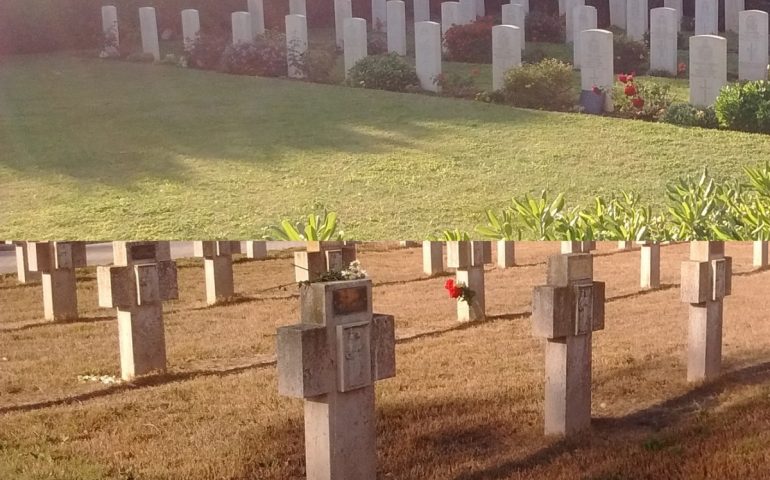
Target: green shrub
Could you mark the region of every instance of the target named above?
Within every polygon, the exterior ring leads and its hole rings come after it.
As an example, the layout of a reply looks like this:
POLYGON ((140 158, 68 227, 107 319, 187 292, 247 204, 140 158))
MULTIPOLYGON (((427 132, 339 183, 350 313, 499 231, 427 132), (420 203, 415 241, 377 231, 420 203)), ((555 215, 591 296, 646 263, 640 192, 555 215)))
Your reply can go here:
POLYGON ((436 83, 440 88, 441 95, 446 96, 459 98, 474 99, 481 93, 474 79, 479 73, 477 68, 473 68, 470 73, 466 74, 458 72, 445 72, 440 74, 436 80, 436 83))
POLYGON ((411 86, 419 84, 415 68, 394 52, 389 54, 368 56, 360 60, 349 70, 347 81, 349 85, 382 90, 402 92, 407 90, 411 86))
POLYGON ((716 101, 714 106, 720 125, 730 129, 748 132, 763 133, 770 133, 770 82, 763 80, 730 85, 724 87, 716 101))
POLYGON ((452 26, 447 32, 444 39, 448 59, 452 61, 471 63, 491 63, 492 59, 492 28, 494 25, 493 21, 490 17, 486 17, 469 24, 452 26))
POLYGON ((190 68, 208 70, 212 70, 219 69, 223 54, 229 42, 225 37, 216 35, 200 34, 186 48, 183 58, 186 65, 190 68))
POLYGON ((640 81, 630 77, 627 82, 617 82, 613 92, 614 107, 617 114, 630 118, 652 121, 658 121, 665 113, 673 101, 669 85, 662 85, 652 81, 640 81))
POLYGON ((534 64, 526 64, 519 68, 511 70, 506 74, 504 86, 502 90, 504 102, 517 107, 561 111, 571 110, 575 106, 577 97, 573 85, 573 74, 571 65, 554 59, 546 59, 534 64))
POLYGON ((333 73, 336 66, 337 55, 336 54, 336 48, 314 48, 307 51, 303 57, 303 64, 306 77, 309 81, 317 83, 336 83, 333 77, 333 73))
POLYGON ((525 22, 525 29, 526 41, 533 42, 546 42, 559 43, 564 41, 565 37, 565 29, 559 17, 542 11, 531 11, 527 16, 525 22))
POLYGON ((369 31, 367 38, 367 51, 368 55, 376 55, 383 54, 388 52, 387 43, 387 37, 385 33, 381 32, 373 31, 369 31))
POLYGON ((286 45, 281 36, 277 35, 268 35, 259 38, 253 43, 242 43, 227 46, 222 57, 222 69, 228 73, 243 75, 277 77, 287 75, 287 59, 286 45))
POLYGON ((713 107, 702 108, 694 106, 688 103, 674 103, 668 107, 660 119, 662 122, 676 125, 692 127, 709 128, 713 129, 718 128, 719 124, 716 114, 713 107))
POLYGON ((635 41, 623 35, 614 37, 614 71, 617 73, 633 73, 640 75, 646 72, 649 68, 649 52, 644 43, 635 41))

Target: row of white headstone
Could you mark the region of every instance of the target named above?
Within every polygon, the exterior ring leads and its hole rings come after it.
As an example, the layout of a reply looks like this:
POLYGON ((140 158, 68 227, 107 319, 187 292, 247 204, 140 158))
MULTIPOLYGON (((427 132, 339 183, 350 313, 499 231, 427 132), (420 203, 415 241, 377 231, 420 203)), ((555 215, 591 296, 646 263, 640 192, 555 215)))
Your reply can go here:
MULTIPOLYGON (((627 30, 629 36, 637 40, 642 40, 644 34, 655 22, 648 15, 648 0, 610 0, 610 23, 614 26, 627 30)), ((715 35, 719 33, 718 24, 719 12, 718 8, 719 0, 695 0, 695 35, 715 35)), ((724 0, 725 10, 725 30, 738 33, 739 28, 739 13, 745 9, 745 0, 724 0)), ((664 0, 664 7, 676 10, 677 14, 677 30, 681 29, 681 21, 683 14, 683 0, 664 0)), ((579 2, 583 0, 559 0, 566 10, 567 16, 570 2, 579 2)))

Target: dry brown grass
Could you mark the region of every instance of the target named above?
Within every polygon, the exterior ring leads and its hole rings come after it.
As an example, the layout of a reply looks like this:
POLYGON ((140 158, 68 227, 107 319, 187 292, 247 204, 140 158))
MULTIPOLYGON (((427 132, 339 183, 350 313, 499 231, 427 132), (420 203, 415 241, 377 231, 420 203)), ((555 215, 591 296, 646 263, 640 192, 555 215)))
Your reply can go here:
MULTIPOLYGON (((724 377, 711 385, 693 386, 685 382, 684 353, 687 309, 678 298, 679 263, 688 253, 684 244, 662 249, 664 290, 638 293, 638 251, 612 254, 615 244, 602 245, 595 261, 596 278, 608 282, 607 329, 594 335, 593 428, 589 433, 568 441, 542 436, 543 341, 531 337, 528 314, 532 286, 543 282, 546 256, 558 250, 558 244, 520 244, 519 260, 524 266, 505 271, 487 270, 488 322, 458 326, 453 302, 444 296, 443 278, 428 279, 422 274, 420 249, 395 250, 367 249, 359 256, 375 281, 375 310, 396 315, 398 375, 378 385, 377 398, 381 479, 535 479, 770 478, 770 361, 769 297, 766 293, 770 272, 752 272, 750 245, 730 244, 727 252, 735 258, 734 294, 726 301, 724 336, 724 377)), ((272 360, 275 327, 297 322, 296 287, 266 290, 293 281, 289 258, 236 263, 236 286, 243 298, 229 305, 205 308, 201 264, 187 261, 180 270, 180 300, 166 305, 169 375, 116 387, 78 383, 78 374, 119 374, 117 334, 113 311, 97 309, 93 270, 80 271, 81 321, 65 324, 43 324, 39 286, 17 286, 11 277, 0 279, 0 358, 0 419, 0 478, 279 479, 303 478, 301 401, 278 397, 272 360)))

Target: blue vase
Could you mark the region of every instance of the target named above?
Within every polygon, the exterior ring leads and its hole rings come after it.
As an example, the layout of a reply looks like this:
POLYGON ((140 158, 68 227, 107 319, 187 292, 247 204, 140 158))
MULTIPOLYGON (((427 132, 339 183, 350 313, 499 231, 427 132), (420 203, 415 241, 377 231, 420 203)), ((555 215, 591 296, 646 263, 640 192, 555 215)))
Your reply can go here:
POLYGON ((595 93, 593 90, 582 90, 580 98, 580 104, 584 112, 586 113, 599 115, 604 113, 604 109, 606 101, 606 92, 595 93))

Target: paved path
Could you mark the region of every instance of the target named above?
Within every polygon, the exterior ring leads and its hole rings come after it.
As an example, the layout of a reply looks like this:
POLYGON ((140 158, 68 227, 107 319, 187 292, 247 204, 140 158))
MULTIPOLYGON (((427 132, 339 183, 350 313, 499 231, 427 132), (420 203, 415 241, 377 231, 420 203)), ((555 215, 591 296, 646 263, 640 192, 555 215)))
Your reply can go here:
MULTIPOLYGON (((87 245, 87 255, 88 265, 107 265, 112 263, 112 247, 110 242, 87 245)), ((4 247, 0 249, 0 274, 12 273, 16 273, 16 261, 14 249, 4 247)), ((182 258, 188 258, 193 256, 193 242, 171 242, 171 255, 173 259, 182 258)), ((279 250, 303 246, 303 242, 280 242, 268 241, 267 246, 268 250, 279 250)))

